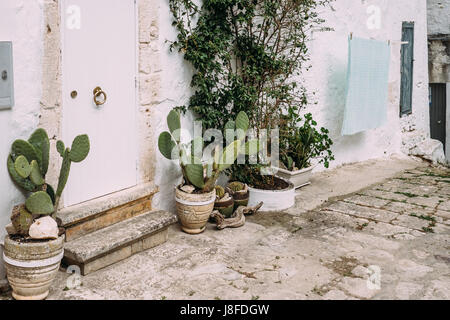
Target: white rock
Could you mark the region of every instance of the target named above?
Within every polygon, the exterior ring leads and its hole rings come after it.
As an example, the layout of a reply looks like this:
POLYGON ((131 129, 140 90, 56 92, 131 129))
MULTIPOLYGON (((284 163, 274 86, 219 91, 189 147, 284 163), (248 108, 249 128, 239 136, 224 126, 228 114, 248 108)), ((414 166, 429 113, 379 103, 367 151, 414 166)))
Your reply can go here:
POLYGON ((59 231, 58 228, 56 221, 52 218, 48 216, 46 216, 35 221, 31 226, 29 232, 30 237, 33 239, 57 239, 59 231))
POLYGON ((427 139, 420 143, 414 148, 410 152, 411 156, 412 155, 418 156, 431 161, 434 163, 446 164, 446 160, 444 152, 444 147, 441 141, 431 139, 427 139))
POLYGON ((352 271, 352 274, 356 276, 364 279, 368 278, 368 277, 370 273, 368 269, 360 265, 360 266, 355 267, 352 271))
POLYGON ((188 185, 186 185, 180 188, 180 189, 185 192, 191 194, 195 191, 195 187, 188 185))
POLYGON ((7 232, 9 235, 13 235, 17 234, 17 232, 11 222, 10 224, 9 224, 5 227, 7 232))

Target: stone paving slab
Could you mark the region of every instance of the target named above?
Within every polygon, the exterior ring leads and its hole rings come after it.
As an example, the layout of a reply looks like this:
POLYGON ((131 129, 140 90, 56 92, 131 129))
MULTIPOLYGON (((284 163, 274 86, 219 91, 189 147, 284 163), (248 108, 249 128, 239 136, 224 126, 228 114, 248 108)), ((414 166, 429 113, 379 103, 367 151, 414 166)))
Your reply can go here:
MULTIPOLYGON (((82 278, 82 286, 68 290, 67 286, 72 276, 60 271, 48 299, 339 299, 450 299, 450 232, 448 211, 443 203, 450 201, 450 195, 437 205, 433 201, 427 202, 423 199, 433 199, 435 194, 447 194, 448 184, 440 182, 450 171, 437 168, 421 168, 401 172, 396 176, 361 190, 325 203, 320 207, 308 211, 292 209, 287 212, 259 213, 250 217, 242 228, 217 231, 211 224, 202 235, 192 236, 182 233, 177 225, 169 228, 169 239, 164 245, 141 253, 119 263, 82 278), (415 189, 407 179, 412 179, 421 186, 418 190, 434 190, 427 198, 424 192, 415 196, 400 194, 395 190, 415 189), (381 191, 386 185, 393 188, 381 191), (407 184, 403 189, 402 182, 407 184)), ((354 180, 362 179, 358 174, 361 167, 355 167, 354 180)))

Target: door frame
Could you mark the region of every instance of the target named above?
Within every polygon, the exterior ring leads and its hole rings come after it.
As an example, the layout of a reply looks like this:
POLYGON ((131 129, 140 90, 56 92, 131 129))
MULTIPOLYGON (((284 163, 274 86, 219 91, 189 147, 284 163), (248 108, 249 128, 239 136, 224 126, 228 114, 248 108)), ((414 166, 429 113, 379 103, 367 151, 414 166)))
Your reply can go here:
MULTIPOLYGON (((161 102, 161 97, 162 90, 161 86, 162 72, 159 24, 160 17, 159 10, 159 0, 130 0, 135 2, 136 30, 136 43, 135 47, 136 55, 136 64, 135 68, 136 80, 135 92, 136 98, 135 114, 136 122, 136 139, 137 185, 142 185, 154 181, 155 175, 156 152, 157 138, 153 128, 153 122, 156 108, 161 102)), ((50 167, 46 179, 52 185, 57 184, 58 177, 61 164, 61 159, 55 150, 56 141, 62 138, 63 78, 62 73, 62 40, 63 32, 61 23, 62 17, 62 0, 56 1, 45 1, 43 5, 44 20, 43 29, 42 83, 41 112, 39 120, 39 126, 47 130, 51 141, 50 167)), ((61 208, 64 207, 64 201, 62 197, 61 208)))
POLYGON ((442 93, 444 98, 443 105, 444 110, 443 115, 444 126, 443 124, 443 142, 445 154, 447 155, 449 151, 447 147, 448 143, 448 133, 447 129, 449 125, 448 120, 448 116, 449 112, 448 107, 449 103, 448 90, 448 84, 444 83, 430 83, 430 133, 432 139, 439 139, 432 134, 436 131, 434 129, 436 125, 434 122, 435 118, 431 115, 435 114, 435 110, 431 110, 435 104, 435 97, 432 93, 437 90, 432 88, 438 87, 441 88, 442 93))

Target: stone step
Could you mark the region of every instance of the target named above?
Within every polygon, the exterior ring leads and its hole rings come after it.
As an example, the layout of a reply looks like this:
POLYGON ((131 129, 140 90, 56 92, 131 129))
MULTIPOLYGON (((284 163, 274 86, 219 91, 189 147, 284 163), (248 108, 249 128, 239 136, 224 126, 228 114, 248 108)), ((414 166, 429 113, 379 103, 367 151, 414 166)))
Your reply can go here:
POLYGON ((152 183, 147 183, 135 187, 104 196, 81 204, 65 208, 59 211, 56 218, 59 225, 66 229, 66 241, 72 241, 82 236, 147 212, 152 210, 152 197, 158 192, 158 188, 152 183))
POLYGON ((169 226, 178 220, 174 214, 164 211, 150 211, 148 212, 102 229, 82 236, 78 239, 66 242, 63 264, 67 266, 76 265, 80 267, 82 275, 86 275, 100 269, 125 259, 136 253, 149 249, 164 243, 167 239, 169 226))

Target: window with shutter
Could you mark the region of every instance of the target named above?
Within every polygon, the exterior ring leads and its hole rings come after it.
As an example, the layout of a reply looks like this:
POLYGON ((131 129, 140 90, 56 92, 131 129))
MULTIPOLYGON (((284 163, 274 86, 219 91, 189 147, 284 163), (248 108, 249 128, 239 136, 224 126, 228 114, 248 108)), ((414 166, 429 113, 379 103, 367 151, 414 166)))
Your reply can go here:
POLYGON ((403 22, 402 31, 402 42, 408 42, 407 44, 403 44, 401 50, 401 83, 400 106, 400 115, 411 114, 412 112, 413 71, 414 57, 414 22, 403 22))

